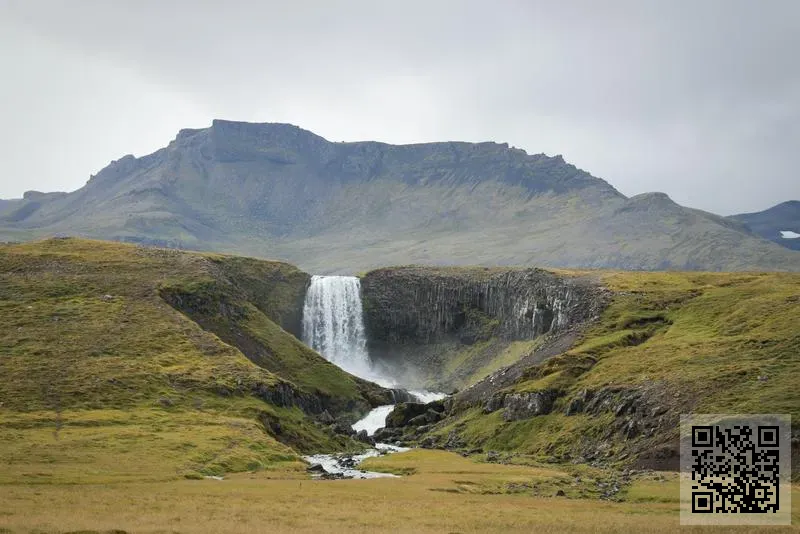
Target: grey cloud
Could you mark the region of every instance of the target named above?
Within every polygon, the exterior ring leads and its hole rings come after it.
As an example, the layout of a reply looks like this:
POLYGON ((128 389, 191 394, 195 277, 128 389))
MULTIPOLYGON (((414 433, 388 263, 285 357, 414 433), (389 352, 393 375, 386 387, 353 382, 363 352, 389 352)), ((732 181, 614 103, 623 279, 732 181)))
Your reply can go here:
POLYGON ((510 0, 501 2, 446 1, 389 3, 369 1, 301 2, 7 2, 2 9, 4 64, 19 74, 3 105, 4 141, 22 131, 24 140, 9 141, 0 177, 0 196, 20 194, 19 176, 31 183, 24 188, 73 189, 112 158, 161 146, 181 127, 206 126, 214 116, 243 120, 292 122, 334 140, 376 139, 391 142, 416 142, 451 139, 504 141, 532 152, 555 153, 610 182, 627 195, 658 189, 689 205, 722 213, 757 210, 800 195, 797 154, 800 141, 800 69, 794 56, 800 47, 800 2, 699 1, 539 2, 510 0), (72 68, 84 69, 89 84, 54 74, 72 68), (70 137, 39 133, 58 130, 69 120, 70 137), (32 91, 49 103, 38 112, 32 91), (39 75, 25 74, 24 65, 38 64, 39 75), (18 54, 20 40, 28 43, 25 53, 18 54))

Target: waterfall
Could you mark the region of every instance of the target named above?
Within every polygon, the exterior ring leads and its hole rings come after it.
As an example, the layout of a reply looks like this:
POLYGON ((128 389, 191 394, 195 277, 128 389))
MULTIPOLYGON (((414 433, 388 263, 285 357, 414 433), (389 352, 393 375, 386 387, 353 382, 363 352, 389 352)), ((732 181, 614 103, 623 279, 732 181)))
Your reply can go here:
MULTIPOLYGON (((372 367, 367 349, 360 291, 360 281, 357 277, 341 276, 323 276, 313 275, 306 294, 303 311, 303 342, 321 354, 324 358, 350 373, 390 389, 394 402, 430 402, 444 397, 444 394, 400 389, 393 378, 379 374, 372 367)), ((372 431, 383 423, 391 405, 377 408, 367 415, 363 428, 372 431)))
POLYGON ((320 276, 314 275, 306 295, 303 313, 303 341, 329 361, 354 375, 366 378, 371 376, 370 362, 366 346, 366 339, 362 313, 362 306, 360 294, 360 282, 357 277, 343 276, 320 276))

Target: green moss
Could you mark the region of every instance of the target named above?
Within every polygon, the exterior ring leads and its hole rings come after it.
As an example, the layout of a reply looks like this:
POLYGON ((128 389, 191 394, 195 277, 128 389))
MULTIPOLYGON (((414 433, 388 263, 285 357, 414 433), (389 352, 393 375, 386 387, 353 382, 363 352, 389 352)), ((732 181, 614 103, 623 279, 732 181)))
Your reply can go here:
POLYGON ((490 359, 481 367, 474 371, 463 381, 462 386, 464 387, 472 385, 489 375, 516 362, 523 357, 533 352, 537 346, 541 345, 542 339, 538 338, 534 340, 520 341, 514 341, 509 343, 502 348, 497 355, 490 359))
POLYGON ((609 383, 634 385, 645 381, 662 380, 682 396, 697 398, 694 410, 714 413, 739 412, 800 414, 800 393, 791 380, 800 374, 800 332, 797 328, 797 318, 800 311, 800 275, 779 273, 744 274, 740 273, 705 274, 699 273, 615 273, 604 275, 606 282, 614 289, 637 292, 618 296, 602 317, 600 323, 587 334, 587 341, 574 350, 578 352, 594 339, 619 336, 620 343, 606 343, 599 352, 599 362, 591 371, 583 375, 576 387, 596 387, 609 383), (632 325, 648 336, 629 344, 632 325))
MULTIPOLYGON (((365 409, 371 401, 362 392, 371 390, 325 361, 270 319, 284 320, 291 315, 291 295, 304 291, 304 275, 294 268, 282 264, 75 239, 59 239, 0 247, 0 387, 0 435, 8 439, 0 447, 11 455, 5 467, 12 473, 35 472, 34 463, 56 463, 62 480, 99 480, 81 475, 79 466, 108 456, 106 477, 133 477, 138 465, 159 467, 159 477, 181 477, 188 473, 216 474, 222 472, 261 469, 297 459, 296 451, 347 449, 356 445, 317 426, 298 409, 278 408, 254 396, 254 391, 283 382, 310 394, 317 394, 345 410, 365 409), (198 315, 230 326, 230 332, 248 333, 257 348, 282 364, 271 370, 248 359, 241 350, 172 307, 161 296, 180 294, 198 315), (31 451, 36 447, 62 451, 39 461, 31 451), (115 464, 112 454, 130 459, 130 473, 115 464), (269 296, 269 284, 275 284, 277 295, 269 296), (263 418, 279 423, 266 429, 263 418), (227 278, 235 273, 247 273, 240 279, 227 278), (179 452, 161 455, 165 448, 179 452)), ((142 468, 143 476, 156 476, 154 470, 142 468)))
POLYGON ((556 389, 562 393, 551 414, 509 423, 502 420, 502 409, 485 415, 477 407, 446 421, 436 432, 444 441, 454 430, 469 446, 560 458, 602 445, 609 458, 625 452, 632 443, 640 441, 641 450, 671 442, 675 432, 627 439, 613 435, 614 414, 608 411, 598 416, 565 415, 566 404, 584 390, 597 391, 607 387, 635 389, 656 385, 664 395, 659 401, 675 417, 681 413, 788 413, 800 421, 800 390, 796 386, 796 377, 800 375, 800 330, 796 327, 800 311, 800 275, 784 273, 684 273, 598 272, 593 274, 616 292, 609 306, 571 349, 525 371, 519 381, 505 391, 522 393, 556 389))

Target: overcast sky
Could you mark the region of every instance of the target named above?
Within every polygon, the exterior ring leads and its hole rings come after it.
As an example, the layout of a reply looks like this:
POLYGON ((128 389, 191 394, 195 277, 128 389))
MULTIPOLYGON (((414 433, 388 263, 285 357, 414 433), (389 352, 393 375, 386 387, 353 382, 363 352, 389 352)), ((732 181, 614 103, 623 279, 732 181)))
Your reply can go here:
POLYGON ((562 1, 348 1, 66 1, 0 0, 0 198, 19 197, 26 190, 74 190, 109 162, 131 152, 139 157, 166 145, 182 127, 207 127, 213 118, 296 124, 334 141, 376 140, 397 143, 453 140, 506 142, 532 153, 562 154, 566 160, 610 182, 626 195, 661 190, 683 204, 724 214, 760 210, 800 194, 800 1, 562 1))

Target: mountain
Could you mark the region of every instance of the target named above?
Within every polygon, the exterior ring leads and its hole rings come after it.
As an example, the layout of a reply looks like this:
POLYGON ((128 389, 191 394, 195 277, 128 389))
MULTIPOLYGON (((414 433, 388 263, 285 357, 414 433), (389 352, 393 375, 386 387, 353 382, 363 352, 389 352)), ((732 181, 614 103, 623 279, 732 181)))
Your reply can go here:
POLYGON ((800 251, 800 201, 793 200, 782 203, 760 212, 740 214, 731 216, 730 219, 744 223, 754 232, 764 238, 790 249, 800 251))
POLYGON ((21 199, 0 199, 0 216, 5 212, 10 211, 17 208, 22 201, 21 199))
POLYGON ((605 182, 565 162, 561 156, 531 155, 505 144, 450 142, 395 146, 376 142, 334 143, 289 124, 258 124, 215 120, 209 128, 182 130, 167 147, 140 158, 129 155, 111 163, 74 193, 27 193, 17 207, 0 213, 0 238, 17 240, 62 233, 73 235, 285 259, 313 272, 354 272, 378 266, 409 263, 506 265, 531 264, 546 266, 635 269, 734 270, 800 270, 800 255, 763 240, 737 221, 680 206, 663 193, 650 193, 627 198, 605 182))

